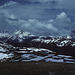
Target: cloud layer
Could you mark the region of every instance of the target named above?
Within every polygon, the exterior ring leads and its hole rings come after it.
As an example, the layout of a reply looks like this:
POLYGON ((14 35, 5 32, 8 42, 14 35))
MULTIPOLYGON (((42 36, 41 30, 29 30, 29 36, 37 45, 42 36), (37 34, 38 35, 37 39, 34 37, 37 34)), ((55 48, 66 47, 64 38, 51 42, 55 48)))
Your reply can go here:
MULTIPOLYGON (((3 30, 7 31, 7 30, 11 33, 12 31, 12 33, 17 30, 22 30, 30 32, 34 34, 41 35, 64 35, 71 34, 69 33, 73 30, 75 30, 75 27, 74 18, 75 20, 74 16, 75 18, 74 13, 75 11, 73 9, 69 10, 68 8, 70 8, 70 6, 69 5, 66 5, 67 1, 68 0, 65 0, 66 3, 65 3, 62 1, 64 0, 43 0, 45 1, 39 0, 32 0, 30 1, 34 3, 30 4, 21 4, 17 2, 13 2, 13 1, 8 2, 5 4, 1 6, 0 7, 0 30, 5 31, 3 30), (40 2, 43 4, 36 4, 33 2, 40 2), (50 3, 52 2, 54 1, 54 3, 50 3), (63 6, 63 2, 64 4, 64 6, 63 6), (67 8, 65 7, 67 6, 67 8)), ((70 5, 72 4, 70 3, 69 3, 70 5)))

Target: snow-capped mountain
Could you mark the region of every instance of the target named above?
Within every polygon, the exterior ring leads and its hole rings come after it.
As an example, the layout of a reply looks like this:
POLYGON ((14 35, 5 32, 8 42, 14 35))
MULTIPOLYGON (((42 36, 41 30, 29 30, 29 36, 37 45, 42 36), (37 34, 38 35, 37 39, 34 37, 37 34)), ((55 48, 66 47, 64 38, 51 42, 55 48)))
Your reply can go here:
POLYGON ((28 47, 41 48, 48 49, 53 51, 59 54, 63 54, 75 56, 74 52, 75 54, 75 49, 74 51, 75 47, 75 40, 72 36, 68 35, 70 36, 62 36, 64 37, 60 36, 42 36, 32 35, 32 34, 28 32, 24 32, 21 30, 20 30, 16 32, 12 35, 9 35, 7 38, 7 35, 6 35, 2 37, 4 38, 0 37, 0 40, 12 45, 16 47, 28 47))
POLYGON ((40 37, 36 39, 31 40, 34 42, 39 42, 48 44, 52 44, 53 43, 57 45, 55 46, 61 47, 70 45, 71 46, 75 46, 75 42, 74 38, 73 40, 71 36, 63 37, 53 37, 49 36, 51 37, 40 37))
POLYGON ((35 35, 33 35, 29 32, 24 32, 21 30, 14 32, 14 34, 12 34, 5 32, 1 32, 0 35, 0 39, 3 40, 6 42, 9 40, 14 40, 12 41, 17 40, 19 40, 16 42, 23 42, 23 40, 28 38, 35 37, 35 35), (5 37, 5 40, 4 39, 5 37))
MULTIPOLYGON (((27 42, 28 43, 30 42, 31 43, 31 42, 40 42, 40 43, 46 43, 46 44, 49 44, 49 43, 55 43, 58 47, 68 46, 68 45, 75 46, 75 40, 74 37, 72 37, 72 35, 71 36, 69 35, 69 36, 37 36, 37 35, 34 35, 29 32, 24 32, 21 30, 15 32, 15 33, 11 35, 9 33, 4 32, 0 33, 0 40, 6 41, 5 42, 7 42, 11 40, 11 41, 14 41, 19 43, 21 42, 22 43, 22 42, 26 42, 27 40, 31 40, 27 42), (5 39, 4 39, 5 38, 5 39), (16 41, 15 40, 16 40, 16 41)), ((73 35, 74 36, 74 35, 73 35)))

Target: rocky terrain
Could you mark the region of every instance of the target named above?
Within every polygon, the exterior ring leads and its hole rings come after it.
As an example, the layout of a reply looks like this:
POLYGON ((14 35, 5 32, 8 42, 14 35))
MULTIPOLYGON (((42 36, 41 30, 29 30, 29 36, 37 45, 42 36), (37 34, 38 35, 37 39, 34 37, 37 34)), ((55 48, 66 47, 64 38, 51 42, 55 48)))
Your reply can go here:
POLYGON ((0 62, 12 62, 23 61, 21 62, 30 61, 38 61, 51 62, 58 62, 71 63, 75 63, 75 60, 73 56, 61 55, 57 54, 57 53, 52 51, 48 49, 39 48, 29 47, 31 48, 23 47, 15 47, 6 43, 1 42, 0 45, 0 62))
POLYGON ((8 61, 9 62, 20 61, 24 62, 22 61, 38 61, 53 62, 62 62, 71 63, 75 63, 75 39, 70 36, 66 36, 62 37, 60 36, 58 37, 54 36, 56 37, 50 36, 39 36, 33 35, 27 32, 17 31, 19 32, 17 32, 13 35, 8 35, 10 34, 3 33, 3 36, 0 32, 1 36, 0 34, 0 41, 1 39, 0 44, 0 62, 8 61))

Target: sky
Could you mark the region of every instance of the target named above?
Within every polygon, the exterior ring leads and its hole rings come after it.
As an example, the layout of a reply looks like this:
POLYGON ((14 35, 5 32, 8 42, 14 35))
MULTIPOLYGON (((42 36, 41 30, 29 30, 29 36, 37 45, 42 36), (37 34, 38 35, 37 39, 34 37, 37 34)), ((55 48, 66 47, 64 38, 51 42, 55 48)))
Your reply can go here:
POLYGON ((69 0, 71 1, 65 0, 0 0, 0 30, 3 31, 10 31, 8 32, 13 33, 18 30, 21 30, 29 32, 33 34, 42 35, 51 35, 56 36, 54 35, 59 35, 63 36, 68 35, 72 32, 71 31, 75 30, 75 0, 69 0))

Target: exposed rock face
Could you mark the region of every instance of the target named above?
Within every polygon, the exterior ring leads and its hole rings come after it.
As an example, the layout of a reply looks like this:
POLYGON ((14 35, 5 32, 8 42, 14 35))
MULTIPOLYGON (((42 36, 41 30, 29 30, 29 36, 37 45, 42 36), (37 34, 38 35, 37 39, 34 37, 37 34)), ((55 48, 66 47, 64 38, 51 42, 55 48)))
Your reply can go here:
POLYGON ((75 56, 74 52, 75 54, 75 40, 73 39, 62 38, 56 37, 58 38, 54 37, 56 38, 53 37, 51 38, 47 38, 49 39, 45 38, 47 39, 38 38, 31 41, 32 46, 37 47, 46 48, 44 49, 49 49, 58 53, 58 54, 62 54, 71 55, 75 56))
POLYGON ((8 44, 1 42, 0 43, 0 62, 15 62, 20 61, 24 62, 29 61, 38 61, 51 62, 60 62, 71 63, 75 63, 75 61, 74 57, 70 56, 62 55, 57 54, 57 53, 52 51, 48 49, 39 48, 29 47, 31 48, 23 47, 14 47, 8 44))
MULTIPOLYGON (((28 59, 28 58, 32 60, 32 57, 40 58, 38 56, 48 57, 48 55, 53 54, 54 54, 54 56, 57 56, 57 60, 59 57, 57 55, 66 55, 75 57, 75 39, 70 36, 60 37, 62 36, 57 37, 49 36, 39 36, 33 35, 27 32, 17 31, 19 32, 17 32, 13 35, 6 34, 4 33, 3 37, 1 33, 0 41, 1 39, 0 48, 1 48, 0 51, 1 53, 5 53, 8 54, 14 57, 13 58, 11 61, 14 61, 16 59, 22 60, 23 54, 26 56, 27 55, 29 55, 29 57, 24 59, 28 59), (55 53, 51 53, 51 51, 53 52, 55 53), (22 51, 20 50, 21 48, 22 50, 22 51), (39 51, 36 51, 37 50, 39 51)), ((54 57, 52 56, 51 55, 51 59, 54 59, 54 57)), ((45 61, 45 57, 43 60, 45 61)), ((64 61, 67 59, 63 59, 64 61)), ((6 56, 10 57, 8 55, 6 56)))

